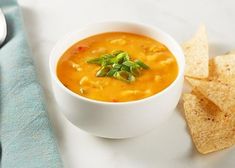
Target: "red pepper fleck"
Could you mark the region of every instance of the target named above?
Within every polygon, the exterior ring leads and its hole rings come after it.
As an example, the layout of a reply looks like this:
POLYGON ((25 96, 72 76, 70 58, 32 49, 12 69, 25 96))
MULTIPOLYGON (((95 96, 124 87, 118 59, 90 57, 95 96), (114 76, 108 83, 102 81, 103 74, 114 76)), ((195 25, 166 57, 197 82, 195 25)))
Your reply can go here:
POLYGON ((77 47, 77 51, 81 52, 87 50, 89 47, 86 45, 81 45, 77 47))

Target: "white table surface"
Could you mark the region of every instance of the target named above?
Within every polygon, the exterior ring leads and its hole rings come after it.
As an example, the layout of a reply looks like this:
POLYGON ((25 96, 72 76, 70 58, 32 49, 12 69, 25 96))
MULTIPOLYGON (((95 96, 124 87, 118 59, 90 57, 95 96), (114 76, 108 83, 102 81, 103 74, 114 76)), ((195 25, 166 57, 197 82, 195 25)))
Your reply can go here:
POLYGON ((196 30, 200 23, 205 23, 208 33, 210 44, 210 55, 218 55, 235 48, 235 1, 231 0, 180 0, 176 1, 164 0, 18 0, 21 6, 27 32, 39 78, 44 89, 47 103, 50 120, 53 126, 54 130, 65 167, 70 168, 165 168, 179 167, 180 168, 219 168, 223 167, 230 168, 235 167, 235 147, 222 151, 204 156, 199 154, 195 149, 187 130, 186 124, 180 112, 180 106, 176 109, 170 119, 162 125, 143 136, 131 139, 121 140, 110 140, 94 137, 86 133, 69 123, 63 116, 55 103, 51 89, 50 82, 48 63, 49 54, 55 42, 69 32, 78 29, 83 26, 93 22, 109 20, 119 20, 138 21, 156 26, 164 30, 173 36, 177 41, 182 42, 190 37, 196 30))

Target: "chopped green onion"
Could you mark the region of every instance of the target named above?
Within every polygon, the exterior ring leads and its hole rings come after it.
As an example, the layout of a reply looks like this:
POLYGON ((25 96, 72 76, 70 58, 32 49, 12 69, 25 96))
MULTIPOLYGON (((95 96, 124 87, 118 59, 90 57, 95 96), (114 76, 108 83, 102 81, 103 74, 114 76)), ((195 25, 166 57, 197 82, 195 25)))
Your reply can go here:
POLYGON ((93 58, 95 59, 91 59, 87 61, 87 63, 94 64, 99 64, 100 66, 101 62, 102 64, 103 58, 93 58))
POLYGON ((117 62, 120 63, 121 61, 121 63, 125 61, 128 61, 129 60, 129 56, 127 52, 121 52, 123 53, 119 53, 117 56, 117 62))
POLYGON ((110 77, 114 76, 115 73, 118 72, 118 69, 114 69, 114 68, 110 70, 107 74, 108 77, 110 77))
POLYGON ((114 75, 115 78, 129 83, 130 82, 131 82, 135 81, 135 77, 130 73, 125 71, 118 71, 120 72, 116 72, 114 75))
POLYGON ((110 71, 111 67, 109 66, 105 66, 101 67, 101 69, 97 71, 96 76, 98 77, 102 77, 106 76, 106 74, 110 71))
POLYGON ((115 56, 111 54, 105 54, 101 57, 103 57, 103 59, 108 59, 116 57, 115 56))
POLYGON ((135 64, 136 63, 141 67, 145 69, 149 69, 149 66, 148 66, 141 61, 139 60, 135 60, 135 64))
POLYGON ((127 66, 122 64, 121 70, 125 71, 130 72, 130 67, 127 66))
POLYGON ((99 77, 105 77, 105 76, 109 77, 113 77, 119 80, 121 80, 129 83, 135 81, 135 77, 139 76, 140 74, 141 69, 149 69, 149 67, 141 61, 140 60, 136 60, 134 61, 130 60, 130 57, 128 53, 124 51, 118 50, 119 51, 114 51, 110 54, 105 54, 98 58, 91 59, 87 61, 87 63, 101 65, 101 68, 97 71, 96 76, 99 77))
POLYGON ((119 64, 117 64, 116 63, 111 66, 115 69, 119 69, 123 66, 119 64))
POLYGON ((140 75, 140 71, 139 68, 133 67, 134 66, 130 67, 130 72, 135 76, 139 76, 140 75))
POLYGON ((123 65, 125 65, 129 67, 133 67, 137 65, 132 61, 125 61, 124 63, 123 61, 123 65))

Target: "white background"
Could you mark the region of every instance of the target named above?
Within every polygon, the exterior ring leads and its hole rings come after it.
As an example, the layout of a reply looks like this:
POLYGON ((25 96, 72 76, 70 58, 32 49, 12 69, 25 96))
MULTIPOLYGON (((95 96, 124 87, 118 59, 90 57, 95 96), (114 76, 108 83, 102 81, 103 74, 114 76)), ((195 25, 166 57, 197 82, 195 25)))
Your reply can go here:
POLYGON ((212 56, 222 54, 230 50, 235 49, 235 1, 231 0, 169 0, 82 0, 19 0, 22 10, 26 29, 32 49, 35 63, 40 81, 45 91, 46 99, 51 122, 55 132, 61 154, 65 167, 72 168, 168 168, 175 167, 184 168, 230 168, 235 167, 235 149, 231 148, 223 151, 204 156, 199 154, 195 149, 192 143, 183 117, 181 113, 181 105, 178 106, 171 118, 162 125, 143 136, 132 139, 120 140, 112 140, 97 138, 90 135, 73 126, 63 117, 54 100, 51 90, 48 63, 49 54, 55 42, 67 33, 78 29, 87 24, 100 21, 111 20, 120 20, 137 21, 157 26, 170 34, 180 43, 188 39, 196 30, 200 23, 204 23, 207 28, 210 45, 210 53, 212 56))

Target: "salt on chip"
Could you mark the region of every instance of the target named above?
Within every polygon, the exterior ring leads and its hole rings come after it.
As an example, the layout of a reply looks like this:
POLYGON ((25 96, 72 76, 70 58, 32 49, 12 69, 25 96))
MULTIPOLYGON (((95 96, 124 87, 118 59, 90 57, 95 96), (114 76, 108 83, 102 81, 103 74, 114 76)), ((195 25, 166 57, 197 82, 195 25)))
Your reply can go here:
POLYGON ((185 75, 186 76, 197 78, 207 78, 209 74, 208 65, 209 64, 208 43, 206 31, 204 24, 199 29, 198 31, 193 38, 189 41, 183 44, 182 46, 184 53, 186 62, 185 75))
POLYGON ((222 111, 227 111, 235 113, 235 87, 225 83, 219 82, 221 81, 207 80, 202 80, 190 78, 186 77, 187 80, 193 88, 195 88, 208 99, 218 106, 222 111))
POLYGON ((214 104, 202 95, 198 93, 194 92, 193 94, 186 94, 183 96, 184 102, 184 110, 185 116, 192 138, 197 149, 200 153, 205 154, 223 149, 232 146, 235 142, 235 115, 228 114, 226 113, 222 113, 220 109, 214 104))

